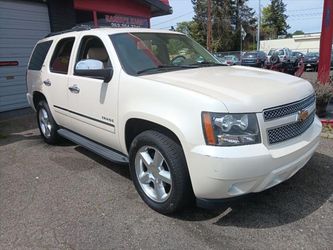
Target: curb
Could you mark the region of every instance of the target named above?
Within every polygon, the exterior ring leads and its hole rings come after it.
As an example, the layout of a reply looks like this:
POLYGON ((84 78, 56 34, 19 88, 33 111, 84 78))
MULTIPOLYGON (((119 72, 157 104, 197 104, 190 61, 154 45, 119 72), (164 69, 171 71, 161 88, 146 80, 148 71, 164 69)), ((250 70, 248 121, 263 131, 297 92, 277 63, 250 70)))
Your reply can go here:
POLYGON ((325 125, 333 125, 333 119, 321 119, 322 124, 325 125))
POLYGON ((323 130, 321 134, 321 137, 329 139, 333 139, 333 132, 329 129, 325 129, 325 127, 333 127, 333 120, 331 119, 321 119, 321 122, 323 126, 323 130))
POLYGON ((325 132, 323 133, 321 133, 321 137, 329 139, 333 139, 333 134, 325 132))

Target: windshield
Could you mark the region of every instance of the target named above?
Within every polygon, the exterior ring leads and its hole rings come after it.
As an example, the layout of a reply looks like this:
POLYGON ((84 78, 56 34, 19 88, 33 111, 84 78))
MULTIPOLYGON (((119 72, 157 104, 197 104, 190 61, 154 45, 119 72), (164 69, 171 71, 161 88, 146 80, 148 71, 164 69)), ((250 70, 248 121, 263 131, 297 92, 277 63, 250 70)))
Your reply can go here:
POLYGON ((284 50, 277 50, 273 53, 278 55, 281 56, 285 54, 284 50))
POLYGON ((319 53, 313 52, 309 52, 311 53, 307 53, 307 57, 315 57, 319 56, 319 53))
POLYGON ((269 56, 273 55, 273 54, 276 50, 271 49, 268 54, 269 56))
POLYGON ((128 74, 137 75, 144 73, 154 73, 162 71, 178 70, 204 66, 217 65, 221 65, 219 61, 201 46, 186 36, 181 34, 159 33, 123 33, 119 34, 110 35, 111 41, 112 41, 121 63, 124 69, 128 74))
POLYGON ((255 52, 248 52, 244 54, 243 57, 246 58, 250 58, 257 57, 257 53, 255 52))

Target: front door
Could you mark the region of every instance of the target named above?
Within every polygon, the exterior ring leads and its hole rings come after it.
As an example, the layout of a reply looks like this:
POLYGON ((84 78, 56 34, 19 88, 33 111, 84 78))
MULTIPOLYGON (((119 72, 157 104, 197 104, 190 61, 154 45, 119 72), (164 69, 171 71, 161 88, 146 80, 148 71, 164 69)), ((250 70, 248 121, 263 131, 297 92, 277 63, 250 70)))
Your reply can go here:
MULTIPOLYGON (((69 77, 68 86, 69 91, 68 96, 70 114, 72 122, 71 126, 72 130, 93 140, 113 148, 117 147, 118 143, 115 134, 116 115, 117 105, 117 97, 118 87, 117 78, 114 74, 112 78, 109 82, 104 82, 103 80, 89 77, 75 75, 74 70, 75 64, 82 60, 89 59, 93 59, 101 61, 105 68, 112 68, 110 57, 104 42, 99 37, 87 35, 82 37, 73 67, 72 72, 69 77)), ((110 41, 104 41, 111 43, 110 41)))

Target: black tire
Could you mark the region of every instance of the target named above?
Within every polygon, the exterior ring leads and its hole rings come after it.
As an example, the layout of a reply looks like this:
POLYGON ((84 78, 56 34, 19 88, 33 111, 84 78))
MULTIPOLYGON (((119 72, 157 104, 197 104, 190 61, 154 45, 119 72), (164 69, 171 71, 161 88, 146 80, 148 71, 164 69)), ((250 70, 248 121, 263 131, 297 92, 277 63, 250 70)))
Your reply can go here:
POLYGON ((274 54, 273 54, 270 59, 271 64, 274 65, 280 62, 280 59, 278 55, 274 54))
POLYGON ((57 130, 60 128, 59 127, 56 123, 52 115, 47 102, 43 100, 38 103, 38 104, 36 108, 37 112, 37 122, 41 135, 46 143, 53 145, 57 143, 61 137, 57 134, 57 130), (49 133, 47 133, 43 132, 42 124, 41 119, 42 114, 40 113, 44 111, 47 113, 48 119, 48 123, 49 133))
POLYGON ((318 72, 318 65, 317 65, 315 66, 314 67, 314 72, 318 72))
POLYGON ((168 137, 156 131, 149 130, 141 133, 134 139, 131 145, 129 154, 130 166, 130 171, 132 179, 137 191, 145 203, 150 207, 156 211, 163 214, 169 214, 181 210, 194 202, 194 196, 185 158, 183 151, 181 146, 168 137), (169 191, 170 193, 167 199, 162 202, 156 202, 146 194, 139 182, 136 170, 135 163, 138 152, 140 149, 147 146, 155 148, 160 152, 167 164, 172 180, 172 187, 169 191))

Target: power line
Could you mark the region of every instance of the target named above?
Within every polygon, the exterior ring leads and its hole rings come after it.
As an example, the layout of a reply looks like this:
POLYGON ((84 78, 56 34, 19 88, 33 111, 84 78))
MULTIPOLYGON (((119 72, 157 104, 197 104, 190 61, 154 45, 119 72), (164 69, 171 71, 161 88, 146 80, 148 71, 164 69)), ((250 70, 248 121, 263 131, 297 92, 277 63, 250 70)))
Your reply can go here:
MULTIPOLYGON (((321 13, 323 12, 307 13, 303 13, 301 12, 306 12, 314 10, 321 10, 323 9, 318 7, 316 8, 297 9, 291 10, 287 10, 287 14, 291 12, 293 12, 296 14, 290 14, 288 15, 288 19, 294 20, 293 21, 302 19, 303 20, 316 19, 323 14, 321 13), (306 17, 304 18, 301 17, 306 17)), ((183 14, 169 19, 159 23, 151 25, 155 27, 169 22, 185 16, 190 14, 194 13, 194 9, 190 11, 183 14)), ((223 18, 223 20, 230 20, 230 18, 223 18)), ((165 29, 171 27, 169 26, 168 27, 164 27, 160 29, 165 29)), ((178 0, 180 1, 182 0, 178 0)))
POLYGON ((175 20, 181 17, 185 16, 189 14, 194 13, 194 10, 190 10, 192 11, 186 13, 172 18, 165 21, 161 22, 157 24, 154 24, 154 26, 159 26, 157 25, 163 24, 169 22, 173 20, 175 20))
POLYGON ((300 12, 314 10, 321 10, 324 8, 308 8, 306 9, 299 9, 291 10, 287 10, 287 12, 300 12))

